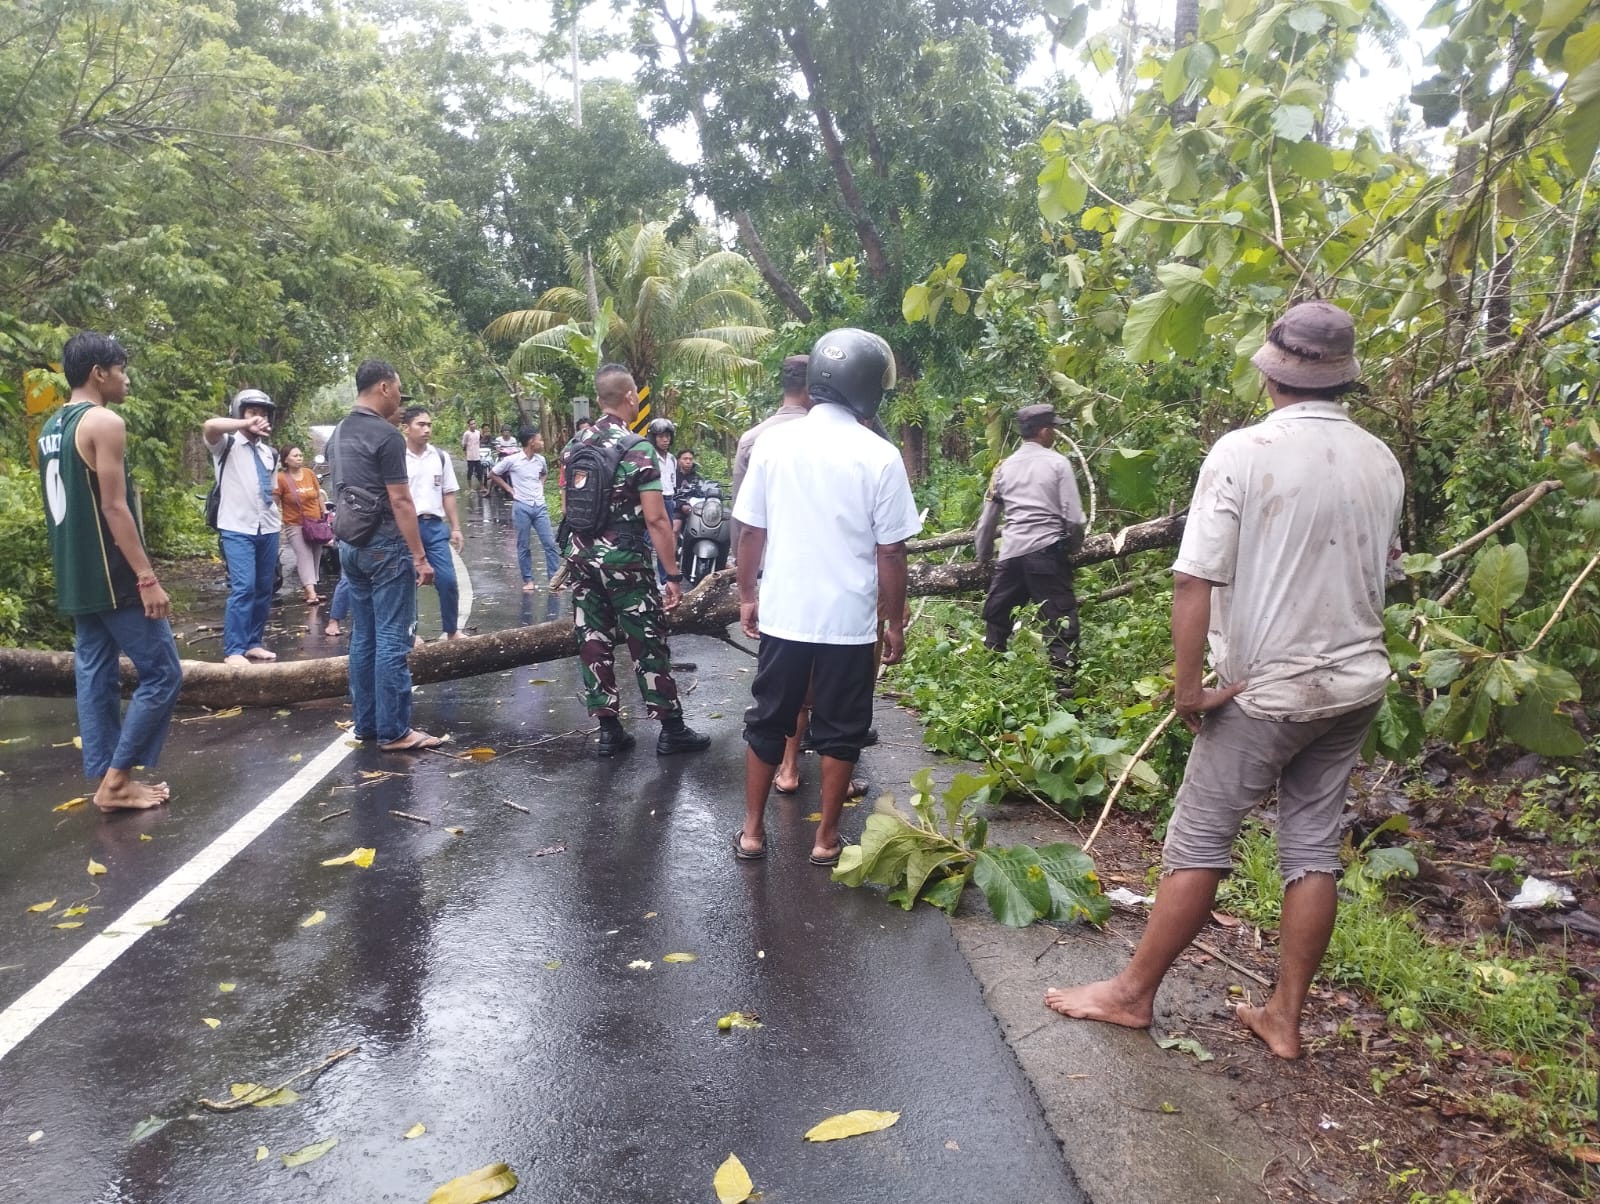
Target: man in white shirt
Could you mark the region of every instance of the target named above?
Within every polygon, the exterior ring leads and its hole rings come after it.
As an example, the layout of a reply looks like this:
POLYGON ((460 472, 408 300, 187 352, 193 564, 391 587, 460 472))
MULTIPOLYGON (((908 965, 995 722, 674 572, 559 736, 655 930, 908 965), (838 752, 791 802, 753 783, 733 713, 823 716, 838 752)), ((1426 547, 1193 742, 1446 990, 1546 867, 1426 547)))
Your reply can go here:
POLYGON ((416 511, 419 531, 427 559, 434 569, 434 583, 438 591, 444 639, 459 638, 459 590, 452 551, 462 549, 463 539, 457 508, 458 482, 451 459, 442 449, 430 444, 432 424, 431 414, 426 407, 412 406, 403 411, 402 432, 405 438, 408 482, 416 511))
POLYGON ((533 575, 531 548, 532 536, 536 532, 543 549, 548 579, 553 578, 559 569, 560 557, 550 520, 544 493, 544 483, 548 473, 541 432, 535 429, 526 435, 521 451, 501 459, 491 470, 490 481, 512 498, 518 562, 525 592, 533 592, 537 588, 533 575))
POLYGON ((1167 833, 1163 875, 1149 923, 1130 964, 1112 980, 1047 992, 1046 1004, 1064 1015, 1142 1028, 1151 1024, 1154 996, 1166 972, 1208 920, 1219 881, 1231 868, 1231 845, 1247 813, 1276 786, 1279 863, 1284 882, 1278 984, 1264 1007, 1239 1007, 1238 1018, 1280 1058, 1299 1057, 1302 1005, 1331 935, 1336 911, 1341 819, 1350 772, 1387 689, 1389 673, 1382 618, 1386 584, 1394 577, 1404 477, 1388 447, 1356 425, 1336 398, 1358 386, 1354 324, 1347 313, 1326 301, 1295 305, 1275 324, 1252 361, 1263 374, 1274 409, 1263 422, 1222 436, 1202 464, 1177 560, 1172 618, 1176 711, 1197 734, 1167 833), (1208 630, 1218 689, 1202 687, 1202 661, 1208 630))
POLYGON ((482 436, 476 419, 469 419, 461 441, 467 473, 467 485, 470 490, 475 479, 479 483, 481 493, 487 493, 486 470, 481 455, 481 444, 482 436))
POLYGON ((848 327, 822 336, 811 353, 808 368, 809 415, 755 444, 734 513, 741 526, 738 571, 742 630, 761 644, 746 725, 746 816, 735 842, 735 856, 749 860, 765 856, 764 814, 766 799, 809 687, 813 692, 810 739, 821 759, 821 817, 809 859, 814 865, 833 866, 843 851, 839 825, 851 775, 870 728, 880 607, 889 621, 884 636, 884 662, 897 663, 904 651, 906 541, 922 527, 902 461, 893 446, 859 424, 872 418, 895 379, 893 352, 879 336, 848 327))
POLYGON ((230 592, 225 605, 223 643, 224 663, 237 667, 276 659, 276 654, 264 647, 263 640, 273 592, 281 529, 281 514, 273 493, 278 465, 277 454, 268 441, 276 404, 261 389, 247 388, 238 392, 231 403, 231 416, 208 418, 203 427, 203 439, 215 462, 220 500, 217 518, 222 554, 229 573, 230 592))

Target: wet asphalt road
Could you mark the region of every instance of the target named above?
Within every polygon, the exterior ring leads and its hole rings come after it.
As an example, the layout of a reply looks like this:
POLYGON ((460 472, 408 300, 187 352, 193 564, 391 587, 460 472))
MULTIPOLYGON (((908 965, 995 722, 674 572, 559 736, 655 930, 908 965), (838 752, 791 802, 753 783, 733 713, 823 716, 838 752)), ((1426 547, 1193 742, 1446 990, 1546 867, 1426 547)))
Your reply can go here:
MULTIPOLYGON (((75 952, 93 944, 128 908, 326 750, 339 762, 281 817, 0 1059, 0 1196, 27 1201, 421 1201, 441 1182, 495 1161, 509 1162, 523 1182, 511 1199, 550 1201, 711 1201, 715 1167, 737 1152, 766 1201, 1075 1201, 1083 1199, 941 916, 924 908, 910 915, 807 864, 816 773, 796 798, 773 798, 768 862, 736 863, 729 848, 739 820, 743 745, 737 736, 753 659, 715 639, 674 641, 690 722, 715 736, 708 754, 658 760, 649 722, 632 720, 640 748, 613 763, 593 760, 573 660, 419 689, 417 723, 498 755, 484 762, 346 748, 339 701, 213 719, 182 711, 160 768, 174 789, 170 808, 113 817, 53 807, 88 790, 78 773, 71 700, 0 699, 0 798, 9 831, 0 858, 0 1002, 4 1010, 75 952), (196 1106, 241 1081, 271 1085, 348 1046, 361 1047, 280 1107, 216 1115, 196 1106), (822 1145, 801 1140, 817 1120, 859 1107, 903 1113, 888 1131, 822 1145), (286 1170, 278 1156, 335 1136, 339 1144, 316 1162, 286 1170), (719 1034, 716 1018, 735 1009, 758 1013, 764 1028, 719 1034), (377 850, 371 868, 320 863, 362 846, 377 850), (82 929, 61 929, 61 909, 82 900, 82 929), (151 1115, 172 1122, 135 1143, 134 1127, 151 1115), (428 826, 393 816, 394 809, 433 819, 428 826)), ((506 524, 479 522, 474 503, 466 555, 476 594, 472 622, 487 631, 557 603, 519 590, 506 524)), ((846 834, 859 833, 863 808, 847 812, 846 834)), ((317 634, 302 650, 334 650, 317 634)))

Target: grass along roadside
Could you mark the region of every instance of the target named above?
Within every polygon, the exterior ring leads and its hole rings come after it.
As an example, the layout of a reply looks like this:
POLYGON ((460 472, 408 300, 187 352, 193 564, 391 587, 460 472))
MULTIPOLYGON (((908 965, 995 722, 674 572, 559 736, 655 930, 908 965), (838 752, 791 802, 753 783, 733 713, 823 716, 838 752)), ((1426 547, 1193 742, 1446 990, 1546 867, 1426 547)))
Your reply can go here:
MULTIPOLYGON (((1380 1096, 1397 1077, 1432 1098, 1448 1114, 1473 1114, 1564 1157, 1585 1158, 1595 1139, 1597 1057, 1591 1035, 1591 1005, 1563 957, 1513 955, 1499 938, 1481 937, 1471 945, 1431 939, 1412 909, 1395 903, 1382 883, 1348 872, 1342 882, 1340 911, 1320 976, 1325 982, 1357 991, 1383 1010, 1396 1051, 1387 1066, 1372 1067, 1370 1088, 1380 1096)), ((1219 906, 1270 931, 1277 927, 1283 895, 1272 834, 1253 825, 1240 838, 1235 872, 1219 893, 1219 906)), ((1343 1019, 1328 1040, 1367 1049, 1367 1040, 1350 1019, 1343 1019)))

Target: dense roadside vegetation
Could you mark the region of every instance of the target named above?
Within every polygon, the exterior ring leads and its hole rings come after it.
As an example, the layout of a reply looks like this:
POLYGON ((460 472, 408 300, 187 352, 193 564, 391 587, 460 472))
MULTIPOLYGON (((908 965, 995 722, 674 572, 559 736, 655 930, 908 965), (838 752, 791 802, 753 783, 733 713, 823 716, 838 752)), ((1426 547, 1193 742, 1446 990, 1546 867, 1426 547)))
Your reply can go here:
MULTIPOLYGON (((1262 409, 1248 356, 1288 299, 1317 292, 1356 313, 1370 388, 1357 416, 1393 445, 1407 472, 1408 585, 1391 597, 1394 684, 1371 750, 1391 786, 1421 798, 1423 757, 1454 757, 1462 813, 1475 812, 1514 757, 1531 787, 1493 798, 1507 825, 1560 849, 1580 900, 1600 892, 1588 848, 1600 828, 1591 704, 1600 688, 1600 428, 1595 419, 1600 207, 1590 181, 1600 130, 1600 5, 1589 0, 1444 0, 1427 14, 1433 74, 1376 129, 1352 125, 1340 101, 1363 84, 1351 67, 1412 36, 1378 0, 1208 0, 1177 5, 1180 33, 1124 26, 1100 0, 897 0, 821 7, 804 0, 595 0, 580 9, 581 106, 564 76, 574 5, 554 3, 547 38, 479 27, 451 0, 322 2, 25 0, 0 10, 0 645, 59 645, 26 421, 65 333, 83 326, 114 330, 133 351, 132 460, 151 542, 167 558, 210 551, 194 498, 199 423, 246 383, 272 391, 290 440, 340 412, 354 360, 383 354, 436 409, 444 443, 464 422, 541 421, 559 438, 597 360, 623 358, 715 464, 735 434, 774 405, 774 365, 842 322, 882 330, 900 358, 902 384, 885 410, 936 533, 970 525, 1019 405, 1049 399, 1070 415, 1098 532, 1182 508, 1206 446, 1262 409), (1115 111, 1095 114, 1079 81, 1110 80, 1115 111)), ((1158 552, 1080 573, 1086 631, 1075 697, 1062 698, 1026 635, 998 662, 980 651, 975 606, 960 600, 919 604, 908 661, 889 680, 923 716, 930 748, 975 762, 964 803, 1023 796, 1083 816, 1128 772, 1120 802, 1160 821, 1188 739, 1169 728, 1131 760, 1167 713, 1169 589, 1158 552)), ((1514 1054, 1504 1100, 1484 1110, 1557 1153, 1594 1143, 1593 978, 1550 956, 1528 966, 1492 925, 1472 950, 1440 942, 1394 901, 1411 880, 1403 857, 1361 877, 1372 850, 1429 843, 1420 826, 1352 840, 1352 898, 1329 974, 1367 990, 1401 1032, 1453 1032, 1514 1054)), ((1243 874, 1239 907, 1271 924, 1271 883, 1243 874)))

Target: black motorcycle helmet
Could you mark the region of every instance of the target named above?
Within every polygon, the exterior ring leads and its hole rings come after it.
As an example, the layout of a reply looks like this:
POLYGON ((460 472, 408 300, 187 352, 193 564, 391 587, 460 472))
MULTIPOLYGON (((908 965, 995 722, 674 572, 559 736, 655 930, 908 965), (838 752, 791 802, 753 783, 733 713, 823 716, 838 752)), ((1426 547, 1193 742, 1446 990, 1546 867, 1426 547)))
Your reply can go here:
POLYGON ((895 361, 890 347, 881 336, 856 328, 842 328, 823 335, 815 344, 811 352, 807 372, 807 388, 813 400, 845 405, 860 419, 870 420, 875 417, 883 397, 896 383, 895 361))

